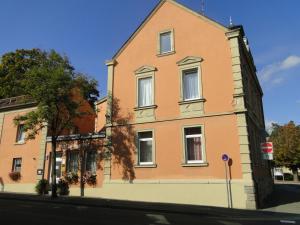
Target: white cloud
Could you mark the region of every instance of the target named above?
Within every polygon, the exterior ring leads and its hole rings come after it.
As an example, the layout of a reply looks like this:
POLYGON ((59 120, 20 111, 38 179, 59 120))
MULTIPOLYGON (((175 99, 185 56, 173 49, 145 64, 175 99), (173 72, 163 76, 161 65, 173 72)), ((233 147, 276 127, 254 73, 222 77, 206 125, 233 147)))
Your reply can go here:
POLYGON ((281 83, 284 80, 283 77, 276 77, 277 73, 280 72, 299 66, 300 66, 300 57, 295 55, 290 55, 292 56, 289 56, 280 62, 275 62, 277 63, 270 64, 261 69, 258 73, 263 83, 264 82, 271 81, 272 83, 277 84, 281 83))
POLYGON ((290 56, 284 60, 281 65, 281 69, 288 69, 296 66, 300 64, 300 57, 296 56, 290 56))

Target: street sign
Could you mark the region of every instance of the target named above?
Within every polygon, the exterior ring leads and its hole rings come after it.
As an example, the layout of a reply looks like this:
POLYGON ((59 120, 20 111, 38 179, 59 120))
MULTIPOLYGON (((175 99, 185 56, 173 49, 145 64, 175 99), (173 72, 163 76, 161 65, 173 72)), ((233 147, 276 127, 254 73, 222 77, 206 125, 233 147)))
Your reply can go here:
POLYGON ((223 162, 224 161, 228 161, 229 160, 229 156, 227 154, 223 154, 222 157, 223 162))
POLYGON ((263 155, 263 158, 266 160, 273 160, 273 143, 271 142, 263 142, 265 143, 261 143, 261 151, 263 155))

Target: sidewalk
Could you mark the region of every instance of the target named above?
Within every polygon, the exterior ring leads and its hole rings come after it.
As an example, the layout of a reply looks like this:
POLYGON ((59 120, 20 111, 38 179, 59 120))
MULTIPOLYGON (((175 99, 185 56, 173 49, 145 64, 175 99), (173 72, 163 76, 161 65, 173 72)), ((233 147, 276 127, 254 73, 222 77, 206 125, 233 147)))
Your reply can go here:
POLYGON ((189 205, 179 204, 159 203, 141 202, 133 201, 117 200, 98 198, 81 197, 69 196, 63 196, 53 199, 49 196, 40 196, 33 194, 6 193, 1 192, 0 195, 0 199, 10 199, 24 201, 38 202, 73 205, 79 206, 95 207, 99 207, 115 209, 119 209, 158 212, 165 213, 186 214, 210 217, 224 217, 245 218, 262 217, 272 219, 289 219, 300 220, 300 214, 280 213, 270 212, 258 210, 231 209, 218 207, 204 206, 189 205))

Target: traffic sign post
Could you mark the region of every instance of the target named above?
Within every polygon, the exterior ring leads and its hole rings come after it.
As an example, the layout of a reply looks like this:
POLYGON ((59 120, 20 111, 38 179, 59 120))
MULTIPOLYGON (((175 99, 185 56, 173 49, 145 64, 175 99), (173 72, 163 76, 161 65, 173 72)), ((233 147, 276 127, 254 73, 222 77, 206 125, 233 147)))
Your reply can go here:
POLYGON ((227 154, 223 154, 222 157, 223 162, 224 160, 225 168, 226 184, 227 195, 228 207, 229 208, 233 207, 231 205, 231 198, 229 188, 228 172, 228 166, 229 156, 227 154))
POLYGON ((268 160, 273 160, 273 143, 271 142, 264 142, 262 143, 261 144, 261 151, 263 155, 263 159, 268 160))

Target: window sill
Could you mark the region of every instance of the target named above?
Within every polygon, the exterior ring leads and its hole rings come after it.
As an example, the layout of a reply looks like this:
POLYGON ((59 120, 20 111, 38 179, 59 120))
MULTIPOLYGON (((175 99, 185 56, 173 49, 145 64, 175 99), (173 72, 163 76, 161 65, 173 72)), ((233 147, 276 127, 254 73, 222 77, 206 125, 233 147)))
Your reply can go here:
POLYGON ((193 103, 206 102, 206 99, 205 98, 201 98, 199 99, 187 100, 183 100, 178 102, 179 104, 180 105, 193 103))
POLYGON ((136 107, 135 106, 134 111, 136 111, 148 109, 152 109, 157 108, 157 105, 150 105, 150 106, 136 107))
POLYGON ((151 164, 145 165, 147 164, 143 165, 136 165, 133 167, 138 168, 156 168, 157 166, 157 164, 151 164))
POLYGON ((209 164, 206 162, 202 162, 204 163, 186 163, 180 165, 183 167, 207 167, 209 164))
POLYGON ((171 55, 176 53, 176 51, 174 50, 172 51, 163 53, 159 53, 158 52, 157 57, 161 57, 171 55))
POLYGON ((24 145, 25 143, 25 141, 21 142, 17 142, 13 144, 15 145, 24 145))

